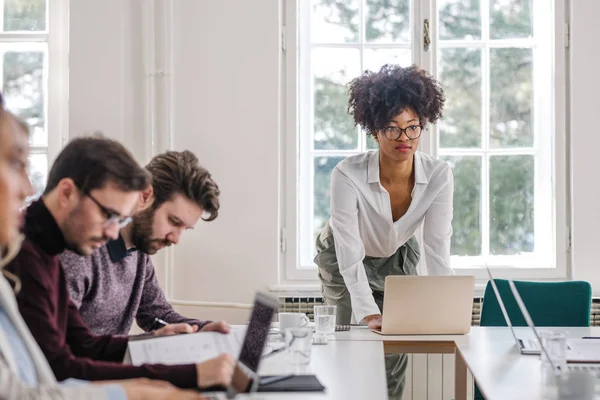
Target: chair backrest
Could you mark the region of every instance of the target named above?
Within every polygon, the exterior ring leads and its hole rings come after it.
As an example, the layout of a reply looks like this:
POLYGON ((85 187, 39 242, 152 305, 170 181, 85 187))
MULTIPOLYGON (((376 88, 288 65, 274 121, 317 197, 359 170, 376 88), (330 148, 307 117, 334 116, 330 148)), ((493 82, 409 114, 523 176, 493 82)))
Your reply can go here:
MULTIPOLYGON (((536 326, 551 326, 558 327, 575 326, 586 327, 590 325, 591 298, 592 294, 590 283, 582 281, 550 282, 536 282, 514 281, 516 286, 536 326)), ((480 326, 507 326, 491 284, 488 282, 484 295, 480 321, 480 326)), ((495 279, 499 291, 513 326, 527 326, 506 280, 495 279)))
MULTIPOLYGON (((588 282, 580 281, 552 282, 536 282, 514 281, 518 291, 535 325, 553 327, 579 326, 586 327, 590 325, 591 298, 591 287, 588 282)), ((480 326, 507 326, 506 322, 490 282, 488 282, 484 295, 480 321, 480 326)), ((497 287, 513 326, 527 326, 526 322, 511 291, 507 280, 495 279, 497 287)), ((485 400, 475 383, 474 400, 485 400)))

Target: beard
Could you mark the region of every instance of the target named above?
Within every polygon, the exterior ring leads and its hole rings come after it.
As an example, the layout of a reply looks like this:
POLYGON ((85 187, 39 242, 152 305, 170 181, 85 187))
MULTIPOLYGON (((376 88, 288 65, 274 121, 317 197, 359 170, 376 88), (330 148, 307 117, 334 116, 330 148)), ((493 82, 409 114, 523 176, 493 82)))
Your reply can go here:
POLYGON ((167 240, 159 239, 152 239, 152 228, 154 216, 156 209, 157 208, 151 207, 150 208, 139 213, 138 213, 133 217, 131 225, 131 237, 132 243, 137 250, 150 255, 155 254, 158 250, 158 245, 168 246, 172 243, 167 240))
POLYGON ((109 238, 105 236, 97 237, 92 237, 86 238, 81 235, 81 232, 86 232, 85 224, 80 223, 85 217, 82 216, 83 212, 81 202, 77 207, 70 212, 62 228, 62 232, 65 240, 67 249, 72 251, 79 255, 84 256, 90 255, 94 250, 94 249, 85 245, 88 242, 94 242, 102 245, 108 242, 109 238), (82 238, 84 241, 82 244, 82 238))

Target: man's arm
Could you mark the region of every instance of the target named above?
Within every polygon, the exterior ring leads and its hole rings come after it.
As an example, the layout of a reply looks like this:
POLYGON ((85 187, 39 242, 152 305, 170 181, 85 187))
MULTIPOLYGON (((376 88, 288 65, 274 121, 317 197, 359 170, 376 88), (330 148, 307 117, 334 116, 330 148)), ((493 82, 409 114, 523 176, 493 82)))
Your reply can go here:
POLYGON ((53 266, 44 265, 38 256, 24 249, 11 264, 11 269, 19 272, 22 285, 18 298, 18 305, 23 318, 47 359, 58 380, 73 378, 88 380, 111 380, 143 377, 166 380, 180 387, 197 387, 197 373, 195 365, 166 366, 162 365, 145 365, 137 367, 120 364, 126 349, 128 339, 126 337, 94 336, 81 319, 75 306, 68 299, 68 294, 61 270, 56 281, 50 280, 57 275, 49 272, 50 268, 58 268, 57 264, 53 266), (57 315, 64 315, 68 313, 67 332, 58 323, 57 315), (97 361, 98 360, 114 360, 119 362, 97 361))
POLYGON ((147 332, 162 327, 155 324, 155 317, 171 324, 178 323, 187 323, 191 325, 197 325, 199 329, 211 321, 203 321, 185 317, 178 313, 168 302, 159 284, 151 258, 146 256, 145 276, 142 295, 136 317, 137 325, 147 332))

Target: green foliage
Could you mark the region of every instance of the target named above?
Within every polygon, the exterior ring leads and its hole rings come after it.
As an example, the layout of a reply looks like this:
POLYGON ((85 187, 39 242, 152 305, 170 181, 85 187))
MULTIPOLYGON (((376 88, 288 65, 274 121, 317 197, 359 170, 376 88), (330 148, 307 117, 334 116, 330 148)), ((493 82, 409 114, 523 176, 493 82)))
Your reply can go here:
POLYGON ((4 31, 44 31, 46 28, 46 6, 47 0, 4 0, 4 31))

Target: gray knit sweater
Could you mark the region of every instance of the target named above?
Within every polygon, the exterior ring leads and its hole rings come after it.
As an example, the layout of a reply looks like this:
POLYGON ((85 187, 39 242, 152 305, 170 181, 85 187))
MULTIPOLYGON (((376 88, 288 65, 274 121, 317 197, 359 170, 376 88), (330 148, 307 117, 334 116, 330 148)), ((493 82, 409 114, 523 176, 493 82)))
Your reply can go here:
POLYGON ((208 322, 184 317, 175 311, 169 303, 159 285, 151 259, 148 255, 136 250, 126 250, 124 240, 120 237, 97 250, 90 256, 80 256, 67 250, 59 258, 64 270, 70 295, 84 320, 95 334, 125 335, 129 333, 135 318, 139 327, 147 332, 161 327, 155 324, 154 319, 158 318, 170 323, 186 322, 201 327, 208 322))

